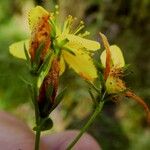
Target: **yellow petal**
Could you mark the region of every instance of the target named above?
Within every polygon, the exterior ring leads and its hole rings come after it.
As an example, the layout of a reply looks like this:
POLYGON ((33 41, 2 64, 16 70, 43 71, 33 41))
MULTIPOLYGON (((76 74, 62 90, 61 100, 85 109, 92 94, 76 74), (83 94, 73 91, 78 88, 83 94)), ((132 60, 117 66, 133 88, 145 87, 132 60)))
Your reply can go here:
POLYGON ((9 52, 14 56, 22 59, 26 59, 26 57, 24 51, 24 44, 25 44, 27 51, 29 48, 29 40, 26 40, 18 42, 12 44, 12 45, 9 46, 9 52))
POLYGON ((64 73, 65 69, 65 63, 63 57, 61 57, 60 60, 60 71, 59 75, 62 75, 64 73))
MULTIPOLYGON (((125 63, 123 55, 121 50, 118 46, 114 45, 113 45, 111 46, 110 47, 111 57, 113 66, 116 66, 114 67, 119 68, 124 67, 125 63)), ((100 58, 103 66, 105 67, 106 65, 106 50, 104 50, 101 55, 100 58)))
POLYGON ((68 34, 64 37, 67 38, 69 41, 66 45, 71 48, 79 50, 80 49, 81 49, 85 48, 86 50, 95 51, 99 49, 100 49, 100 44, 98 42, 90 40, 83 38, 80 37, 72 34, 68 34))
POLYGON ((38 6, 34 8, 29 12, 29 17, 28 18, 31 31, 33 31, 36 27, 40 20, 44 17, 49 17, 49 13, 43 8, 40 6, 38 6))
POLYGON ((90 56, 86 53, 81 52, 81 51, 76 50, 74 51, 75 55, 73 55, 70 53, 66 51, 63 51, 62 56, 63 54, 63 57, 67 63, 68 63, 70 67, 74 69, 74 71, 80 75, 82 77, 87 80, 93 81, 92 80, 96 78, 97 78, 97 71, 90 56))

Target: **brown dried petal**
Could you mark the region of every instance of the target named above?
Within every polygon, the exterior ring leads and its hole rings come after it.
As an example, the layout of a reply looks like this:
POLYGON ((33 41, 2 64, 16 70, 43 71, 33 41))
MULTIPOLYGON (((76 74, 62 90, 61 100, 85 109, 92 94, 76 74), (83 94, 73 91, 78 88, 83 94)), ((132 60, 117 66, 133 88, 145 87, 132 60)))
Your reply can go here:
POLYGON ((29 52, 31 56, 31 59, 33 62, 36 52, 37 49, 41 43, 44 43, 44 48, 40 57, 41 57, 41 61, 43 61, 45 57, 45 55, 46 55, 51 43, 50 38, 50 26, 48 22, 49 16, 50 15, 46 15, 44 16, 40 18, 39 17, 39 21, 37 25, 33 31, 32 32, 30 44, 29 52))

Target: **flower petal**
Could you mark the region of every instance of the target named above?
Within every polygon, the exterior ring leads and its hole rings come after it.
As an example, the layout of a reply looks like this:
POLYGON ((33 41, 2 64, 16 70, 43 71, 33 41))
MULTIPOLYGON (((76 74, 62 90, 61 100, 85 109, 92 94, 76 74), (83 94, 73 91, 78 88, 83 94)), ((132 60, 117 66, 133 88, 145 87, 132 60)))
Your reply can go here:
POLYGON ((29 49, 29 40, 25 40, 23 41, 17 42, 12 44, 12 45, 9 46, 9 52, 14 56, 22 59, 26 59, 26 57, 24 51, 24 43, 26 47, 26 49, 29 49))
POLYGON ((67 63, 68 63, 70 67, 74 69, 76 73, 77 73, 81 76, 87 80, 93 81, 93 79, 97 78, 97 71, 90 56, 86 53, 84 53, 81 51, 76 50, 74 51, 75 55, 73 55, 70 53, 66 51, 63 51, 62 56, 63 54, 63 57, 67 63))
POLYGON ((43 16, 47 17, 45 16, 49 17, 49 13, 43 8, 40 6, 38 6, 34 8, 29 12, 29 17, 28 18, 31 31, 33 31, 35 29, 39 22, 42 18, 43 16))
MULTIPOLYGON (((125 63, 123 55, 121 50, 117 45, 114 45, 110 46, 111 57, 113 66, 115 66, 117 68, 121 68, 125 66, 125 63)), ((103 51, 100 57, 102 63, 105 68, 106 64, 106 51, 107 50, 103 51)))
POLYGON ((78 49, 77 50, 85 48, 87 50, 91 51, 95 51, 99 49, 100 49, 100 44, 98 42, 90 40, 83 38, 80 37, 72 34, 68 34, 64 37, 66 38, 70 41, 66 44, 69 48, 70 47, 74 49, 78 49))

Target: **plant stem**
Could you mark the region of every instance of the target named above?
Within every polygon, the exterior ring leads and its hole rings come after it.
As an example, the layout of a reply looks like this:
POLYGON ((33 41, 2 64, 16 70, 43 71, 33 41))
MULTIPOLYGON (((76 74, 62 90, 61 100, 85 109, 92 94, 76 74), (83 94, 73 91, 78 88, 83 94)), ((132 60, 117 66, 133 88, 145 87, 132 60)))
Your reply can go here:
POLYGON ((33 89, 34 95, 34 101, 35 115, 35 120, 37 126, 39 123, 39 112, 37 98, 37 87, 34 86, 34 91, 33 89))
POLYGON ((38 86, 37 88, 38 77, 34 77, 33 80, 33 102, 35 110, 35 117, 36 129, 35 144, 35 150, 39 150, 40 140, 41 131, 39 127, 38 129, 40 123, 40 119, 39 112, 38 103, 37 99, 38 95, 38 86))
POLYGON ((77 136, 69 145, 66 150, 71 150, 73 147, 81 137, 84 133, 84 132, 88 131, 87 130, 94 121, 98 115, 101 111, 103 107, 104 103, 104 101, 100 101, 98 106, 96 108, 94 112, 88 121, 85 125, 81 130, 79 134, 77 136))
POLYGON ((35 144, 35 150, 39 150, 40 140, 41 131, 39 130, 36 131, 35 144))

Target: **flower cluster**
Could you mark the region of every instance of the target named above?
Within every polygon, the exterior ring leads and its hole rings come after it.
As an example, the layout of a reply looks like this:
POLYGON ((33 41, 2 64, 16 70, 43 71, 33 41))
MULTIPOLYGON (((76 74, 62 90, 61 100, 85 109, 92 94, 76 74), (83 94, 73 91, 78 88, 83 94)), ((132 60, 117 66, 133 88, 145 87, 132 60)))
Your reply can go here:
POLYGON ((94 41, 84 38, 89 32, 81 32, 84 27, 84 23, 81 21, 78 26, 74 29, 74 24, 77 19, 69 15, 61 28, 56 18, 57 13, 50 13, 41 7, 37 6, 30 11, 28 16, 30 31, 31 29, 31 35, 30 39, 12 44, 10 47, 10 53, 15 56, 20 58, 29 60, 31 67, 31 72, 38 75, 38 82, 39 92, 37 100, 38 100, 39 106, 40 115, 43 117, 47 116, 51 110, 56 104, 58 84, 59 82, 59 76, 62 75, 65 70, 67 64, 78 74, 82 77, 87 80, 93 81, 97 76, 97 71, 91 58, 91 54, 100 48, 100 44, 98 42, 94 41))
MULTIPOLYGON (((67 64, 78 74, 83 78, 89 81, 93 84, 93 82, 98 76, 97 70, 94 64, 91 55, 96 51, 101 48, 99 42, 93 41, 85 38, 88 33, 87 31, 82 33, 82 29, 84 28, 84 23, 81 21, 75 29, 74 25, 77 19, 70 16, 68 16, 62 27, 58 22, 56 15, 58 13, 50 13, 38 5, 29 12, 29 24, 31 32, 31 36, 30 39, 12 44, 10 47, 10 53, 15 56, 21 58, 29 60, 31 67, 32 73, 38 75, 38 83, 39 93, 37 99, 39 106, 40 116, 44 117, 48 116, 51 111, 56 107, 59 101, 57 91, 59 83, 59 76, 62 75, 65 70, 67 64)), ((109 96, 110 95, 121 93, 128 97, 132 98, 138 102, 144 107, 148 114, 149 117, 150 115, 149 109, 142 99, 129 90, 122 79, 125 63, 121 50, 118 46, 114 45, 110 46, 107 39, 104 34, 100 33, 105 49, 102 53, 100 57, 101 62, 103 66, 103 72, 100 74, 103 74, 104 83, 105 83, 103 88, 109 96)), ((150 117, 148 118, 150 121, 150 117)))

